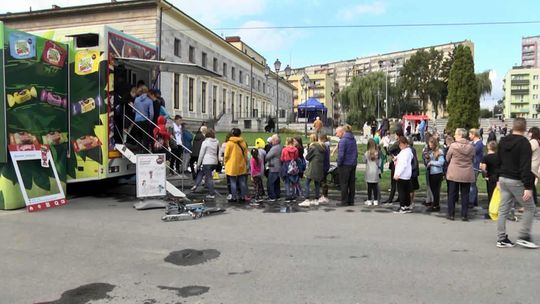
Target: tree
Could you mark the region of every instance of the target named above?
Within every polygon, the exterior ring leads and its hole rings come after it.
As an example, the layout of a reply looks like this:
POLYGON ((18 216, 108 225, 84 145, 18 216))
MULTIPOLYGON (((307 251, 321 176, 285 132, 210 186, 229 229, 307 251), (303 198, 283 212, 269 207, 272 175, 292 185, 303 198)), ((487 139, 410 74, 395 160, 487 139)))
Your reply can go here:
POLYGON ((409 99, 413 96, 417 96, 422 101, 422 110, 426 112, 430 100, 436 116, 438 116, 439 105, 445 106, 447 91, 447 81, 450 67, 453 60, 453 55, 444 60, 443 53, 432 48, 428 51, 422 50, 418 50, 410 59, 406 61, 401 70, 400 75, 403 80, 403 85, 406 95, 409 99))
POLYGON ((494 111, 494 115, 498 115, 503 114, 504 108, 504 97, 503 99, 500 99, 497 101, 497 105, 495 105, 493 111, 494 111))
POLYGON ((477 74, 476 74, 478 98, 486 94, 490 94, 492 90, 492 83, 489 77, 489 71, 484 71, 484 72, 477 74))
POLYGON ((347 122, 353 125, 361 127, 366 122, 370 116, 377 116, 377 114, 384 115, 384 95, 385 73, 381 72, 374 72, 362 77, 355 77, 350 85, 342 90, 338 95, 338 99, 343 109, 347 114, 347 122))
POLYGON ((450 71, 448 86, 448 106, 449 118, 446 129, 451 132, 457 128, 479 128, 479 123, 480 105, 479 101, 477 80, 474 71, 474 64, 471 51, 467 46, 458 45, 455 50, 455 55, 454 62, 450 71))
POLYGON ((480 111, 480 117, 483 118, 491 118, 493 115, 492 111, 488 109, 484 108, 481 108, 480 111))

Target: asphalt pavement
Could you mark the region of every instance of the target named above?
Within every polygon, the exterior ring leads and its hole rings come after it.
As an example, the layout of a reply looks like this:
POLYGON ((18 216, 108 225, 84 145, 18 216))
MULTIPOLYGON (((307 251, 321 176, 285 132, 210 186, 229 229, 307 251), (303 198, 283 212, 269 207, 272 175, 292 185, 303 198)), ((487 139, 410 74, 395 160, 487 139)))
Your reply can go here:
MULTIPOLYGON (((0 254, 3 258, 0 264, 0 303, 230 303, 540 303, 540 251, 521 248, 496 249, 496 223, 482 218, 482 211, 476 211, 470 222, 447 221, 442 214, 427 214, 418 202, 413 214, 394 214, 390 208, 361 206, 341 207, 333 199, 329 205, 310 208, 292 208, 292 212, 280 213, 279 205, 257 208, 228 204, 219 198, 216 204, 228 207, 225 213, 193 220, 174 222, 162 222, 163 209, 136 211, 131 207, 135 200, 133 186, 125 185, 112 188, 95 187, 70 196, 69 205, 31 214, 21 210, 0 212, 0 254)), ((508 222, 510 239, 515 240, 520 223, 508 222)), ((533 237, 540 242, 540 226, 536 217, 533 237)))

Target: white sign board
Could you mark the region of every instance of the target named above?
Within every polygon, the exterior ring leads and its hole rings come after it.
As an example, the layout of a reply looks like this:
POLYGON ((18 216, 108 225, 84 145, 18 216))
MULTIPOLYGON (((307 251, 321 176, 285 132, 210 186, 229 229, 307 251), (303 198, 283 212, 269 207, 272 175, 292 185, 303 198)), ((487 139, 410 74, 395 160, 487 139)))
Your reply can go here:
POLYGON ((47 145, 10 145, 9 150, 22 195, 29 212, 38 211, 67 204, 67 201, 50 151, 47 145), (52 190, 47 195, 33 195, 33 185, 26 185, 32 188, 28 191, 26 189, 19 165, 20 162, 29 161, 36 161, 37 159, 40 163, 43 170, 52 170, 56 184, 51 187, 52 190))
POLYGON ((136 162, 136 174, 137 196, 138 198, 164 196, 166 193, 166 159, 165 154, 138 154, 136 162))

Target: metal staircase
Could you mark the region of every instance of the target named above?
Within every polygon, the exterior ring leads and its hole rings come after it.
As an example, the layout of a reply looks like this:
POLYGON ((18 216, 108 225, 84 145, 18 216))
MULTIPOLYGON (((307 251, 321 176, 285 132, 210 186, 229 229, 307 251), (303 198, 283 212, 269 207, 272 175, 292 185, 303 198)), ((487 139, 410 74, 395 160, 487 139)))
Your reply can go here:
MULTIPOLYGON (((127 159, 132 163, 136 165, 136 154, 126 145, 127 137, 131 138, 133 141, 137 143, 138 147, 143 149, 148 154, 156 154, 148 148, 144 146, 141 142, 142 139, 136 138, 131 134, 133 129, 134 128, 138 128, 144 136, 148 136, 153 144, 155 141, 153 135, 149 134, 145 130, 135 123, 135 121, 123 113, 124 125, 125 126, 126 121, 132 123, 128 129, 124 128, 122 137, 123 143, 121 144, 115 144, 115 148, 127 159)), ((166 182, 166 191, 172 196, 176 198, 183 199, 187 198, 184 192, 183 193, 184 187, 183 179, 181 179, 181 190, 179 189, 168 180, 166 182)), ((128 104, 133 110, 133 111, 138 113, 152 126, 156 128, 158 127, 153 121, 149 119, 132 105, 128 104)), ((184 167, 184 161, 168 149, 165 149, 165 153, 170 157, 174 158, 179 161, 181 166, 184 167)), ((182 143, 178 143, 172 135, 170 140, 175 142, 178 146, 191 153, 192 151, 185 147, 182 143)), ((178 172, 167 164, 167 169, 178 175, 180 174, 178 172)))

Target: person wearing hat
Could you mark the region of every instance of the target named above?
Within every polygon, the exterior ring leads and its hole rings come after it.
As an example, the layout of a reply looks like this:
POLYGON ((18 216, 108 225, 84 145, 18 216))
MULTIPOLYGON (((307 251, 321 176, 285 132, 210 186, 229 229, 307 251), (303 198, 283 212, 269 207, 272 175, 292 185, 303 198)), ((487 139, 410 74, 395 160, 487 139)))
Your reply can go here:
POLYGON ((265 141, 261 138, 257 138, 255 142, 255 148, 258 149, 258 157, 262 162, 264 165, 266 155, 265 146, 265 141))

